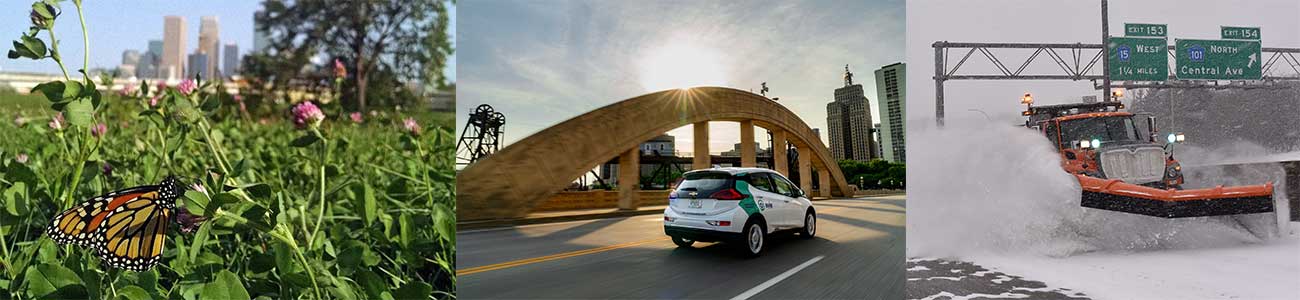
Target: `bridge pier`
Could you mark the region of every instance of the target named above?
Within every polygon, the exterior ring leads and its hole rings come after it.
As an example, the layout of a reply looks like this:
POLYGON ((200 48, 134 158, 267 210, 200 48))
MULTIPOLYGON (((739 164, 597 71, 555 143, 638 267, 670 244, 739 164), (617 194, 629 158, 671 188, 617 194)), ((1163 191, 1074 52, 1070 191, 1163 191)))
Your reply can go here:
POLYGON ((789 176, 787 152, 786 151, 786 131, 779 129, 769 129, 772 134, 772 149, 771 149, 773 161, 773 170, 785 176, 789 176))
POLYGON ((804 155, 808 153, 812 153, 810 148, 806 145, 797 145, 797 150, 799 154, 798 161, 798 169, 800 177, 799 187, 810 196, 812 191, 812 180, 811 155, 804 155))
POLYGON ((621 210, 633 210, 637 209, 638 199, 640 167, 640 151, 639 147, 635 147, 624 152, 620 155, 619 162, 618 189, 619 193, 618 208, 621 210))
POLYGON ((828 198, 832 197, 831 188, 831 183, 830 174, 827 167, 823 166, 823 167, 818 168, 819 186, 819 196, 828 198))
POLYGON ((741 167, 756 167, 756 151, 755 147, 754 125, 753 120, 744 120, 739 122, 740 124, 740 140, 741 167))
POLYGON ((711 168, 711 157, 709 151, 709 132, 708 121, 694 123, 693 127, 694 129, 694 154, 692 168, 694 170, 711 168))

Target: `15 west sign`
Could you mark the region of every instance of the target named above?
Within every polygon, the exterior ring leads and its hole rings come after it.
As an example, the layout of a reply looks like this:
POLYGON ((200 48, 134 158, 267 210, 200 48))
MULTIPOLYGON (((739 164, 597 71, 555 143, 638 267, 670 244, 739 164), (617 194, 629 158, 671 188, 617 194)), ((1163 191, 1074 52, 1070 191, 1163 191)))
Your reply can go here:
POLYGON ((1262 77, 1261 47, 1259 41, 1176 39, 1175 46, 1176 77, 1180 79, 1201 80, 1256 80, 1262 77))
POLYGON ((1110 37, 1108 47, 1109 75, 1112 80, 1131 81, 1164 81, 1168 79, 1167 39, 1161 38, 1110 37))

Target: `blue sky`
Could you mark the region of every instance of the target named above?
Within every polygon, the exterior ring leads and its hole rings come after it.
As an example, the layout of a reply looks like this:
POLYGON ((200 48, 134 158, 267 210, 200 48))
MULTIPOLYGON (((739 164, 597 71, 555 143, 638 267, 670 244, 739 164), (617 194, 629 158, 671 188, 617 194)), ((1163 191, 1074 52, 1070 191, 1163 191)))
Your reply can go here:
MULTIPOLYGON (((582 113, 614 102, 651 92, 644 85, 643 60, 665 46, 684 42, 718 53, 725 86, 756 91, 761 82, 767 82, 773 95, 815 128, 826 128, 826 104, 833 99, 833 89, 841 87, 844 65, 848 63, 855 74, 855 82, 862 83, 875 111, 874 69, 903 60, 904 22, 903 0, 883 1, 466 1, 460 3, 459 45, 460 75, 466 78, 458 83, 457 116, 464 116, 481 103, 491 104, 506 115, 505 142, 509 143, 582 113)), ((715 121, 710 143, 712 152, 728 151, 738 140, 738 126, 715 121)), ((678 138, 677 149, 690 152, 689 127, 670 132, 678 138)))
MULTIPOLYGON (((146 51, 149 39, 161 40, 163 33, 163 16, 178 15, 186 18, 186 53, 192 53, 197 46, 200 17, 205 16, 217 16, 220 24, 220 39, 222 44, 237 43, 241 53, 246 53, 252 48, 253 34, 253 13, 261 8, 261 1, 249 0, 227 1, 182 1, 148 0, 96 1, 84 1, 84 10, 90 37, 91 52, 90 67, 112 68, 120 64, 122 51, 130 49, 146 51)), ((82 35, 75 8, 69 0, 61 4, 65 12, 56 23, 55 31, 62 42, 60 48, 71 73, 82 66, 82 35)), ((8 41, 16 40, 30 25, 28 16, 30 1, 8 0, 4 5, 6 9, 0 10, 0 40, 5 41, 5 53, 10 47, 8 41)), ((41 61, 0 59, 0 71, 18 71, 56 74, 60 72, 52 61, 41 61)), ((455 63, 453 58, 447 72, 451 80, 455 80, 455 63)), ((455 8, 452 6, 452 33, 455 29, 455 8)))

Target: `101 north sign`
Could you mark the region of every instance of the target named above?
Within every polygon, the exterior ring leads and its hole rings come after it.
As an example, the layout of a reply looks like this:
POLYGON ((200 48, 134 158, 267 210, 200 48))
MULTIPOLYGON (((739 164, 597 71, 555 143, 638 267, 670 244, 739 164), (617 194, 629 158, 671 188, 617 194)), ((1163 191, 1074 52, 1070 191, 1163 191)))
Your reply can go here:
POLYGON ((1262 76, 1261 46, 1259 41, 1239 40, 1217 40, 1177 39, 1175 43, 1175 56, 1176 70, 1175 74, 1178 79, 1199 80, 1260 80, 1262 76))

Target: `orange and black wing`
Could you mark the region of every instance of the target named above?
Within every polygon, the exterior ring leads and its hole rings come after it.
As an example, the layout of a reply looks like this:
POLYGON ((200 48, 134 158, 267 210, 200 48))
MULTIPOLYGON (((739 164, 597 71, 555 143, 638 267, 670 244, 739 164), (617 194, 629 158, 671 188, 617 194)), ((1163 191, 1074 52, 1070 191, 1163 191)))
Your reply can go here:
POLYGON ((96 238, 95 233, 99 228, 101 223, 110 211, 121 205, 147 194, 156 192, 158 186, 143 186, 113 192, 108 194, 96 197, 75 206, 55 216, 46 231, 53 241, 62 244, 91 245, 96 238))
POLYGON ((149 269, 159 261, 164 247, 166 232, 174 212, 159 202, 171 199, 158 199, 158 192, 149 192, 124 203, 109 212, 94 235, 93 245, 100 257, 110 266, 137 271, 143 271, 149 269))

